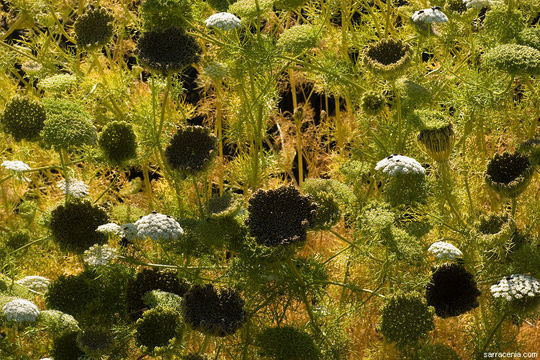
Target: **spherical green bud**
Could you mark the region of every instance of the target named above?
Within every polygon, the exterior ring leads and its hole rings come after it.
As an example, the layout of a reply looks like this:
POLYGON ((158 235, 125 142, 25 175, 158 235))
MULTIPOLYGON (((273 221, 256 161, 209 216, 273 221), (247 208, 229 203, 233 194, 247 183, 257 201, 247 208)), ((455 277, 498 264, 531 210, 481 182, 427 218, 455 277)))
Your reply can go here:
POLYGON ((419 114, 423 123, 417 138, 419 142, 428 155, 438 162, 444 162, 448 160, 453 149, 455 141, 455 135, 452 124, 442 113, 428 112, 423 112, 419 114))
POLYGON ((311 25, 296 25, 284 31, 280 36, 276 44, 278 49, 286 53, 290 53, 296 55, 301 53, 305 50, 317 47, 320 39, 320 29, 311 25))
POLYGON ((374 116, 382 112, 385 107, 386 103, 386 99, 381 93, 373 91, 368 91, 363 95, 361 100, 362 106, 363 111, 368 115, 374 116))
POLYGON ((229 6, 228 12, 236 15, 242 19, 248 20, 257 18, 259 12, 261 15, 271 10, 274 2, 273 0, 260 0, 258 3, 258 10, 257 7, 257 3, 252 0, 240 0, 233 3, 229 6))
POLYGON ((489 187, 496 191, 501 195, 512 198, 516 197, 526 189, 531 180, 534 173, 534 167, 530 162, 528 157, 516 152, 512 154, 506 152, 501 155, 497 154, 489 161, 485 175, 485 179, 489 187))
POLYGON ((56 74, 58 75, 53 75, 42 79, 38 82, 37 86, 41 89, 51 92, 56 93, 62 93, 67 91, 77 84, 77 76, 70 74, 56 74))
POLYGON ((174 169, 189 174, 194 174, 205 170, 210 164, 216 154, 217 144, 217 138, 212 134, 208 128, 199 126, 187 126, 179 129, 173 137, 170 143, 165 150, 165 154, 168 164, 174 169))
POLYGON ((157 347, 163 347, 168 346, 170 341, 180 334, 181 328, 180 312, 170 308, 165 308, 157 307, 155 308, 144 312, 142 318, 136 321, 136 339, 139 344, 145 347, 150 351, 152 351, 157 347))
POLYGON ((503 44, 491 49, 483 55, 484 66, 488 67, 492 67, 514 76, 519 75, 525 76, 532 75, 540 75, 540 50, 528 46, 515 44, 503 44))
POLYGON ((6 105, 0 120, 4 132, 12 135, 16 141, 24 140, 34 140, 38 137, 46 119, 46 113, 44 107, 39 103, 19 95, 15 95, 6 105))
POLYGON ((149 69, 166 74, 181 71, 190 65, 199 61, 201 50, 200 46, 193 36, 187 34, 183 28, 177 27, 170 27, 166 29, 160 29, 160 28, 143 33, 138 43, 139 57, 140 62, 149 69))
POLYGON ((344 203, 351 194, 351 190, 344 184, 332 179, 306 179, 302 187, 305 193, 311 195, 313 201, 318 205, 312 228, 317 229, 328 229, 335 225, 341 218, 341 205, 345 205, 344 203))
POLYGON ((260 350, 261 355, 276 360, 316 360, 321 358, 320 351, 310 335, 293 327, 288 326, 282 327, 266 328, 263 332, 257 335, 256 339, 256 343, 260 350))
POLYGON ((87 144, 94 144, 97 139, 97 133, 95 128, 92 123, 92 118, 84 109, 81 105, 72 101, 65 99, 49 99, 44 102, 47 113, 47 115, 41 135, 46 145, 54 147, 56 149, 67 149, 87 144))
POLYGON ((75 35, 78 47, 90 49, 101 47, 107 44, 113 35, 113 27, 112 22, 114 18, 108 11, 103 8, 93 9, 89 8, 83 15, 78 17, 74 25, 75 31, 75 35))
POLYGON ((120 121, 113 121, 105 126, 100 134, 98 142, 106 157, 111 161, 115 163, 121 163, 132 158, 136 157, 136 152, 137 146, 136 137, 132 125, 126 122, 120 121))
POLYGON ((399 346, 411 345, 426 337, 429 331, 434 330, 434 319, 433 321, 434 310, 428 306, 424 298, 418 293, 397 294, 387 299, 381 311, 381 318, 378 328, 388 342, 394 342, 399 346))
POLYGON ((408 173, 409 174, 402 173, 398 173, 388 179, 388 183, 384 190, 384 194, 385 200, 393 206, 406 205, 412 205, 420 203, 425 203, 429 194, 428 193, 428 185, 424 174, 408 173))
POLYGON ((105 244, 107 241, 107 235, 96 231, 97 227, 109 222, 107 214, 102 208, 89 202, 90 201, 74 201, 62 204, 52 211, 51 216, 50 228, 55 242, 64 250, 82 253, 94 244, 105 244))
POLYGON ((193 17, 192 2, 191 0, 145 0, 141 7, 144 29, 151 30, 159 28, 165 29, 173 26, 184 27, 188 25, 186 20, 190 21, 193 17))
POLYGON ((410 62, 412 54, 411 47, 400 40, 390 39, 383 39, 375 44, 370 46, 364 57, 364 65, 374 73, 389 79, 397 78, 410 62))

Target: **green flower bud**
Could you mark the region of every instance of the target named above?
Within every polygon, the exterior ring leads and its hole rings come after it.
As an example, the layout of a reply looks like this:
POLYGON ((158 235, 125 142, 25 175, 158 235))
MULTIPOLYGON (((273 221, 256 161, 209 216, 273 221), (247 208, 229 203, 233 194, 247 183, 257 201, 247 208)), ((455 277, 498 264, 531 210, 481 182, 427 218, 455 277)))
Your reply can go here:
POLYGON ((286 53, 290 53, 296 55, 301 53, 305 50, 317 47, 320 39, 320 29, 317 28, 311 25, 296 25, 284 31, 277 41, 277 48, 286 53))
POLYGON ((143 2, 141 9, 143 21, 143 25, 146 30, 151 30, 160 28, 165 29, 172 26, 181 27, 188 26, 187 21, 191 21, 193 17, 192 0, 147 0, 143 2))
POLYGON ((520 33, 525 26, 524 16, 519 10, 513 9, 510 12, 506 6, 497 6, 492 8, 485 14, 484 26, 486 35, 493 40, 500 43, 508 43, 519 37, 520 33))
POLYGON ((483 55, 484 66, 488 67, 492 67, 514 76, 519 75, 524 76, 540 74, 540 50, 528 46, 515 44, 503 44, 491 49, 483 55))
POLYGON ((16 141, 24 140, 34 140, 39 137, 40 132, 43 128, 46 117, 46 113, 44 107, 39 103, 19 95, 15 95, 6 105, 0 120, 4 132, 12 135, 16 141))
POLYGON ((455 141, 455 136, 452 123, 441 113, 425 112, 420 114, 423 123, 422 128, 417 138, 419 142, 428 155, 438 162, 444 162, 448 160, 453 148, 455 141))
POLYGON ((529 27, 522 30, 519 36, 519 44, 531 47, 540 50, 540 28, 536 27, 529 27))
POLYGON ((260 350, 261 355, 276 360, 316 360, 322 358, 319 349, 310 335, 293 327, 288 326, 284 327, 279 327, 267 328, 261 333, 256 336, 256 343, 260 350))
POLYGON ((362 97, 361 102, 364 113, 368 115, 373 116, 377 115, 382 112, 385 107, 386 103, 386 99, 381 93, 373 91, 367 91, 362 97))
POLYGON ((85 354, 94 358, 100 358, 112 350, 115 344, 113 335, 110 331, 104 328, 96 327, 92 328, 86 329, 77 334, 76 341, 79 348, 84 351, 85 354))
POLYGON ((83 48, 92 49, 101 47, 107 44, 110 40, 113 34, 113 29, 112 22, 114 19, 112 15, 104 8, 99 8, 97 9, 89 9, 81 16, 77 18, 74 25, 75 31, 75 35, 78 47, 83 48))
POLYGON ((100 134, 98 142, 106 157, 114 163, 121 163, 132 158, 136 157, 136 152, 137 146, 136 137, 132 125, 126 122, 120 121, 113 121, 105 126, 101 134, 100 134))
POLYGON ((77 76, 70 74, 56 74, 58 75, 53 75, 42 79, 38 82, 37 86, 42 89, 49 92, 57 93, 61 93, 65 92, 69 90, 76 85, 77 81, 77 76))
POLYGON ((259 13, 262 14, 269 12, 272 8, 274 0, 258 0, 258 10, 257 7, 257 3, 252 0, 240 0, 235 2, 229 6, 228 12, 236 15, 242 19, 250 20, 252 19, 256 19, 259 13))
POLYGON ((137 343, 144 347, 151 352, 157 347, 165 347, 169 345, 171 340, 177 337, 181 332, 181 316, 179 312, 170 308, 165 308, 158 307, 144 312, 142 318, 136 321, 136 337, 137 343))

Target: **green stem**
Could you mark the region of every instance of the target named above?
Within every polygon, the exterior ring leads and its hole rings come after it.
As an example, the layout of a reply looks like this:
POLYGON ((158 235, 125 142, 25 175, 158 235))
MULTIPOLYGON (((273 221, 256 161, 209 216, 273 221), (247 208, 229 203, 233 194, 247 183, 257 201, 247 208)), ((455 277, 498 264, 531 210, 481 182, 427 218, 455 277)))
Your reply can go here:
POLYGON ((450 179, 449 171, 449 167, 448 160, 444 162, 438 162, 440 174, 442 179, 443 191, 447 202, 451 210, 454 214, 459 223, 462 227, 466 227, 465 226, 459 212, 453 202, 451 196, 449 185, 449 177, 450 179))
MULTIPOLYGON (((402 121, 401 102, 401 98, 396 86, 396 82, 395 78, 392 82, 392 87, 394 95, 396 99, 396 107, 398 122, 398 137, 397 139, 398 153, 402 153, 403 151, 402 134, 402 128, 403 126, 402 121)), ((389 2, 389 0, 386 1, 389 2)))
POLYGON ((507 313, 503 313, 503 314, 499 320, 489 334, 482 348, 479 353, 482 354, 484 354, 490 343, 497 331, 500 327, 505 319, 507 315, 507 313))
POLYGON ((511 213, 512 217, 516 217, 515 216, 517 205, 517 197, 512 197, 511 213))
POLYGON ((192 180, 193 184, 196 194, 199 211, 199 214, 201 218, 204 217, 204 212, 203 205, 202 205, 200 193, 195 176, 192 176, 192 180))

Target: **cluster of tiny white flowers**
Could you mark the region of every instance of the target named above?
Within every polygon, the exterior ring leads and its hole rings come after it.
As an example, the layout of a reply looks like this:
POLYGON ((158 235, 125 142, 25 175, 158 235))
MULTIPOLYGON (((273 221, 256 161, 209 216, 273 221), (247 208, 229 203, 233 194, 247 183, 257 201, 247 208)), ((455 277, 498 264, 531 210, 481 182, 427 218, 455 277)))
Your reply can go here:
POLYGON ((14 282, 20 285, 28 288, 34 291, 40 292, 44 292, 47 291, 48 287, 50 284, 50 280, 44 277, 40 276, 27 276, 14 282))
POLYGON ((223 30, 230 30, 237 29, 241 27, 241 20, 233 14, 225 12, 221 12, 212 15, 207 19, 205 21, 206 27, 210 28, 213 27, 223 30))
POLYGON ((84 251, 83 258, 85 263, 89 266, 103 266, 107 265, 113 261, 118 258, 117 250, 107 245, 100 245, 96 244, 91 246, 88 250, 84 251))
POLYGON ((2 309, 5 316, 8 321, 23 322, 35 322, 38 317, 40 312, 36 305, 29 301, 24 299, 14 299, 6 304, 2 309))
POLYGON ((498 3, 500 3, 499 1, 489 0, 463 0, 463 2, 466 6, 468 8, 474 8, 480 10, 484 8, 488 8, 498 3))
POLYGON ((437 259, 447 259, 451 260, 453 259, 462 257, 463 253, 456 247, 450 243, 441 241, 434 242, 429 248, 427 252, 434 254, 437 259))
POLYGON ((444 23, 448 22, 448 17, 441 11, 439 7, 431 7, 433 8, 419 10, 414 13, 411 18, 414 23, 421 24, 444 23))
POLYGON ((63 191, 66 196, 69 195, 77 199, 85 197, 89 194, 89 187, 83 182, 78 180, 68 179, 68 181, 64 180, 60 181, 57 185, 58 188, 63 191))
POLYGON ((122 225, 122 227, 123 237, 124 237, 129 240, 134 240, 138 238, 138 228, 136 224, 134 223, 127 223, 122 225))
POLYGON ((119 225, 115 223, 106 223, 108 224, 104 224, 97 227, 96 231, 105 234, 109 235, 113 235, 124 236, 124 232, 122 226, 119 225))
POLYGON ((400 173, 403 174, 425 174, 425 169, 414 159, 406 156, 394 154, 383 159, 378 162, 375 169, 378 171, 381 170, 386 174, 392 176, 400 173))
POLYGON ((19 172, 19 173, 24 171, 31 170, 30 166, 23 162, 18 160, 12 161, 6 160, 0 165, 10 171, 19 172))
POLYGON ((172 218, 172 217, 155 212, 140 218, 135 224, 137 227, 137 232, 138 238, 145 239, 143 238, 149 237, 154 240, 174 240, 183 234, 183 230, 178 222, 172 218))
POLYGON ((499 282, 491 286, 490 291, 494 297, 501 297, 508 301, 519 299, 526 297, 534 297, 540 295, 540 282, 531 276, 519 274, 514 274, 500 280, 499 282))

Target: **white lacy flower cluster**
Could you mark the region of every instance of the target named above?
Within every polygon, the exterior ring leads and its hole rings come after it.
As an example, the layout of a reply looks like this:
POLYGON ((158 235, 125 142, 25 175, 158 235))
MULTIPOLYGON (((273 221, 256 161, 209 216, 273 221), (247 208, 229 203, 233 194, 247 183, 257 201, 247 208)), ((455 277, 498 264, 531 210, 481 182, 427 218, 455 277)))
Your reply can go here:
POLYGON ((464 3, 468 9, 472 8, 480 10, 484 8, 488 8, 496 4, 500 4, 500 1, 488 0, 463 0, 463 4, 464 3))
POLYGON ((117 250, 107 245, 100 245, 96 244, 91 246, 88 250, 84 251, 83 258, 85 263, 89 266, 103 266, 107 265, 113 261, 118 258, 117 250))
POLYGON ((64 180, 60 181, 57 185, 58 188, 63 191, 66 196, 69 195, 77 199, 85 197, 89 194, 89 188, 84 182, 77 180, 72 179, 68 179, 68 181, 64 180))
POLYGON ((225 12, 221 12, 212 15, 207 19, 205 20, 206 28, 210 28, 214 27, 223 30, 230 30, 237 29, 241 27, 241 20, 233 14, 225 12))
POLYGON ((179 223, 170 216, 161 214, 156 212, 150 214, 140 218, 135 224, 137 228, 137 237, 142 239, 149 237, 154 240, 175 240, 184 233, 179 223))
POLYGON ((96 231, 107 235, 113 235, 124 236, 124 232, 122 226, 119 225, 115 223, 106 223, 108 224, 104 224, 97 227, 96 231))
POLYGON ((429 248, 428 252, 434 255, 438 259, 446 259, 450 260, 462 257, 463 253, 456 247, 450 243, 441 241, 434 242, 429 248))
POLYGON ((23 299, 14 299, 6 304, 2 309, 2 311, 8 321, 23 322, 35 322, 40 314, 39 310, 35 304, 27 300, 23 299))
POLYGON ((3 167, 7 169, 8 170, 16 172, 21 172, 29 170, 31 170, 30 166, 23 162, 18 160, 12 161, 6 160, 0 165, 3 167))
POLYGON ((431 7, 433 8, 419 10, 414 13, 411 18, 414 23, 421 24, 444 23, 448 22, 448 17, 441 11, 439 7, 431 7))
POLYGON ((378 162, 375 169, 378 171, 381 170, 386 174, 392 176, 399 174, 425 174, 425 169, 414 159, 406 156, 394 154, 383 159, 378 162))
POLYGON ((34 291, 41 292, 46 292, 50 284, 50 280, 44 277, 40 276, 27 276, 14 282, 20 285, 28 288, 34 291))
POLYGON ((540 282, 531 276, 519 274, 514 274, 500 280, 499 282, 491 286, 490 291, 494 297, 501 297, 508 301, 521 299, 527 296, 530 297, 534 297, 540 295, 540 282))

